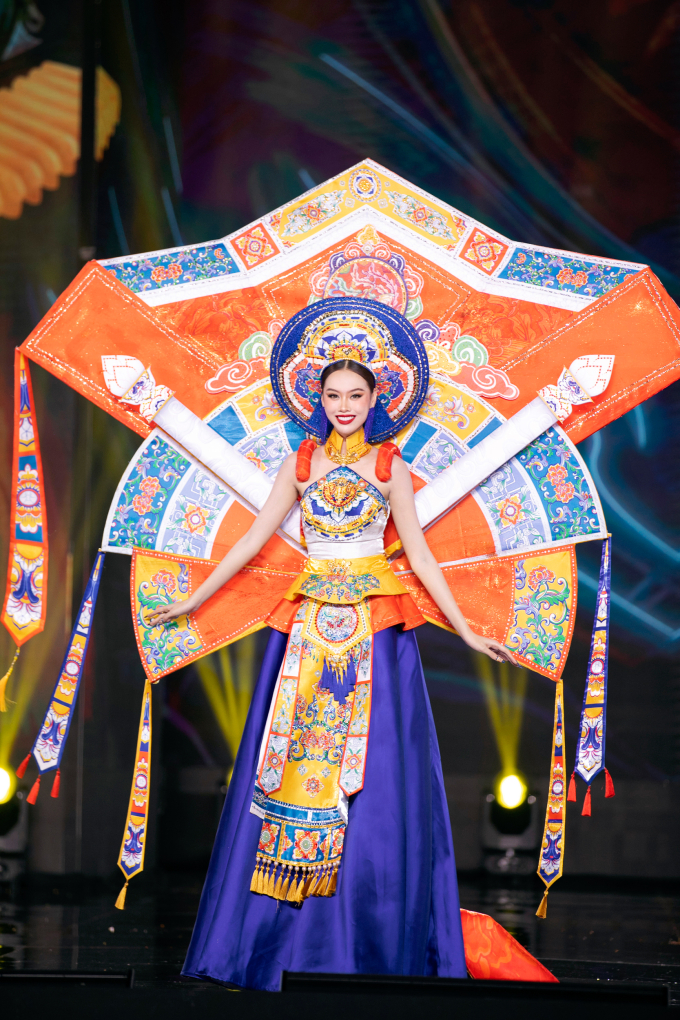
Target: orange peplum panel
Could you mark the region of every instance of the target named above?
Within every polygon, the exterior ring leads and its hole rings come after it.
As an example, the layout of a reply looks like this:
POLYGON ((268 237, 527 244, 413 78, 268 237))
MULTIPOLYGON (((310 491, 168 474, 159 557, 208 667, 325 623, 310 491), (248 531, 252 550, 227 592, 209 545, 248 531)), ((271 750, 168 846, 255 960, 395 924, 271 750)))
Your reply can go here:
MULTIPOLYGON (((384 596, 380 595, 367 598, 370 607, 372 632, 376 633, 391 626, 400 625, 406 630, 415 628, 427 622, 409 594, 384 596)), ((296 613, 303 596, 299 595, 294 600, 282 599, 265 621, 268 626, 285 633, 290 633, 296 613)))

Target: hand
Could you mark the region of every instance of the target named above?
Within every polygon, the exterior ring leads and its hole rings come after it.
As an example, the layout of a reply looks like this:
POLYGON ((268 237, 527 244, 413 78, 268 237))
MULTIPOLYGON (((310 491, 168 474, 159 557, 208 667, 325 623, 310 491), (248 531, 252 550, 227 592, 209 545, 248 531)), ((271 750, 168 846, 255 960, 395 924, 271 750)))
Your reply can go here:
POLYGON ((501 662, 506 661, 516 666, 517 662, 510 651, 496 640, 488 638, 470 631, 469 635, 465 639, 467 645, 476 651, 482 652, 488 655, 492 660, 501 662))
POLYGON ((155 609, 150 611, 146 617, 143 617, 146 624, 152 626, 156 626, 168 623, 186 614, 193 612, 196 608, 193 604, 192 599, 188 599, 182 601, 176 602, 168 606, 155 609))

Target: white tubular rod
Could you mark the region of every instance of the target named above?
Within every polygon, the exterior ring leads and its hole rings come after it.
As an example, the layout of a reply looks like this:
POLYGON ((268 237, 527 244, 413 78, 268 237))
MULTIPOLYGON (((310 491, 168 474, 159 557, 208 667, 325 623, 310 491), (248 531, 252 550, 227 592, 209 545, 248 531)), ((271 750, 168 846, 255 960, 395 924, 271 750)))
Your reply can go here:
MULTIPOLYGON (((256 510, 261 510, 271 492, 272 484, 265 474, 187 407, 172 396, 154 418, 154 423, 185 448, 188 452, 236 491, 256 510)), ((297 506, 289 513, 280 529, 299 543, 300 537, 299 510, 297 506)))
POLYGON ((417 514, 421 527, 425 528, 460 501, 485 479, 558 421, 541 398, 537 397, 467 453, 442 472, 431 482, 415 494, 415 501, 417 514))

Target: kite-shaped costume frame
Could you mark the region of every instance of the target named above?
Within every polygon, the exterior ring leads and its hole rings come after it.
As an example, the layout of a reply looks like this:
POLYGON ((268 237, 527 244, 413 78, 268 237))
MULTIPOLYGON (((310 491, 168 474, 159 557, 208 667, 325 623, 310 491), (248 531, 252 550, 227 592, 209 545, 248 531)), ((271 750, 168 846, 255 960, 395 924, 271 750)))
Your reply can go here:
MULTIPOLYGON (((577 593, 575 546, 582 541, 604 540, 606 556, 575 772, 588 782, 603 769, 610 561, 607 528, 595 485, 575 445, 680 376, 680 312, 648 267, 513 243, 368 159, 248 227, 215 243, 88 264, 22 346, 22 355, 39 363, 144 437, 120 482, 106 522, 101 550, 131 555, 131 603, 139 652, 147 677, 135 775, 120 863, 127 880, 143 868, 151 729, 149 683, 267 624, 274 629, 238 756, 186 972, 271 989, 280 969, 465 974, 450 830, 434 730, 412 628, 426 620, 451 628, 409 566, 381 495, 349 468, 338 468, 311 488, 259 555, 195 613, 167 627, 148 625, 145 611, 188 596, 248 528, 267 497, 279 466, 317 428, 318 374, 334 343, 356 360, 381 362, 373 440, 392 440, 412 472, 418 520, 470 627, 505 644, 523 665, 556 681, 556 707, 550 787, 539 873, 548 888, 562 873, 566 800, 561 681, 573 630, 577 593), (348 555, 331 557, 328 544, 347 545, 348 555), (375 825, 382 806, 392 825, 375 825), (264 931, 272 952, 264 961, 264 931)), ((471 950, 480 943, 478 915, 463 915, 470 971, 496 977, 490 955, 471 950)))

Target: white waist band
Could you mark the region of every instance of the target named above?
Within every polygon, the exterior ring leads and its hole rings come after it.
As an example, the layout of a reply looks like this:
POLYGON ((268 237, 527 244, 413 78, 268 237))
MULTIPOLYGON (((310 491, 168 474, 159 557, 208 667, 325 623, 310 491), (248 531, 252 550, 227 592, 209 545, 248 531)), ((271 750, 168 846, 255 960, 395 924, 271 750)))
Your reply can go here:
POLYGON ((384 544, 382 538, 370 538, 372 539, 350 541, 336 540, 307 540, 307 554, 310 558, 319 559, 353 559, 384 554, 384 544))

